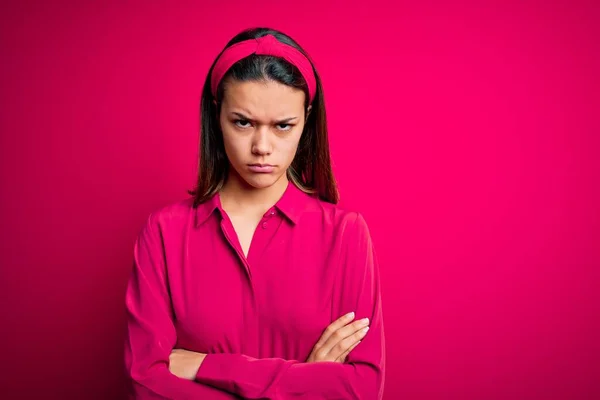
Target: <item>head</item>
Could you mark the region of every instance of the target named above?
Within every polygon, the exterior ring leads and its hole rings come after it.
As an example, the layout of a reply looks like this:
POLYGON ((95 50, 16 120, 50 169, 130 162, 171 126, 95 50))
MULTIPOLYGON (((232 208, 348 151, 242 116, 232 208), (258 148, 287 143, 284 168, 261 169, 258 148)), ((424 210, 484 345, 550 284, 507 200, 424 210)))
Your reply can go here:
POLYGON ((302 190, 316 195, 327 202, 338 203, 338 193, 331 166, 325 108, 320 78, 305 52, 297 43, 283 33, 267 28, 245 30, 233 38, 224 49, 242 41, 272 35, 280 42, 290 45, 301 52, 309 61, 316 84, 312 90, 299 69, 285 59, 273 56, 252 54, 233 64, 218 82, 211 89, 211 77, 219 56, 212 65, 203 89, 201 101, 201 129, 198 180, 196 188, 190 192, 195 198, 196 205, 203 202, 221 189, 229 179, 236 179, 249 188, 258 190, 268 188, 284 180, 291 180, 302 190), (310 96, 314 92, 312 102, 310 96))

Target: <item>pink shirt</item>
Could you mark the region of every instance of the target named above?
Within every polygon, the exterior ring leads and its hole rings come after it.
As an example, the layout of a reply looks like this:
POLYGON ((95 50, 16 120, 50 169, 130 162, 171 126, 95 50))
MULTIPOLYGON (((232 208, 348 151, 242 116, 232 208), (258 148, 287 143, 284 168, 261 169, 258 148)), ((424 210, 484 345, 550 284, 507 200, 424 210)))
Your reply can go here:
POLYGON ((337 399, 381 399, 384 385, 385 350, 379 271, 367 225, 359 213, 346 211, 306 194, 290 183, 282 198, 264 215, 255 233, 246 259, 243 254, 232 224, 221 206, 219 195, 193 209, 191 198, 166 206, 150 215, 137 240, 134 251, 135 263, 126 294, 126 304, 128 311, 126 363, 137 399, 337 399), (370 318, 370 329, 363 341, 348 355, 345 363, 331 362, 305 363, 306 359, 324 330, 332 321, 353 310, 357 319, 370 318), (171 374, 168 368, 169 355, 174 347, 208 354, 199 370, 195 382, 181 379, 171 374))

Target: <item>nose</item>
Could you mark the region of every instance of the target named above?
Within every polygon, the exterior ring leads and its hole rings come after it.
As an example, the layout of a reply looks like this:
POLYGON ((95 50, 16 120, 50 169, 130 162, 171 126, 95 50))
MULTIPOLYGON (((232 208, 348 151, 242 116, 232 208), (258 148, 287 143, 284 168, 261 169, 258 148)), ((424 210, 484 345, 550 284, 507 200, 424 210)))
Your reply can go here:
POLYGON ((253 154, 262 156, 271 154, 272 150, 272 145, 270 141, 270 134, 267 126, 262 126, 255 130, 252 143, 252 152, 253 154))

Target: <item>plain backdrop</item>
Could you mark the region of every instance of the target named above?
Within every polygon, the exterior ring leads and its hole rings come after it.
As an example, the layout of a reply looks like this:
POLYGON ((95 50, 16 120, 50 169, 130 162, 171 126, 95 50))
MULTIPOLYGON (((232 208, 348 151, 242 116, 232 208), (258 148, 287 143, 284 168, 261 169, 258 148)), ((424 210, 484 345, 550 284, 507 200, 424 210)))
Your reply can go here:
POLYGON ((200 91, 214 57, 239 30, 253 26, 271 26, 292 35, 309 52, 323 78, 334 162, 344 207, 361 211, 369 224, 381 265, 388 358, 385 399, 599 399, 600 251, 599 6, 593 2, 499 2, 179 1, 4 1, 0 9, 0 109, 1 217, 0 221, 1 399, 124 399, 123 348, 125 287, 132 264, 134 238, 151 210, 184 197, 195 182, 198 135, 198 107, 200 91))

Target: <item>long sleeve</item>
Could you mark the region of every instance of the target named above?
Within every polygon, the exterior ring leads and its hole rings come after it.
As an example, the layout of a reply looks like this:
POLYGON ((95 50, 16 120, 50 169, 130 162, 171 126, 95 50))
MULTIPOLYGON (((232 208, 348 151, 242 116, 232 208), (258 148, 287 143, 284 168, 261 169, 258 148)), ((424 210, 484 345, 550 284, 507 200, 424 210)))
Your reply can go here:
POLYGON ((158 399, 195 399, 226 400, 239 399, 238 396, 198 382, 178 378, 169 371, 169 356, 176 343, 176 333, 173 323, 169 294, 166 282, 166 271, 160 229, 151 215, 137 238, 134 250, 134 266, 126 290, 127 330, 125 352, 125 363, 133 388, 132 398, 141 400, 158 399))
POLYGON ((382 312, 379 270, 367 225, 360 213, 356 215, 356 219, 348 224, 345 248, 346 259, 342 266, 334 285, 334 312, 339 316, 354 310, 357 318, 370 317, 370 330, 360 344, 349 354, 345 363, 323 362, 311 363, 275 358, 256 359, 242 354, 210 354, 206 357, 197 374, 197 381, 237 394, 248 399, 279 399, 283 400, 301 397, 305 399, 360 399, 364 400, 381 399, 383 394, 385 359, 385 341, 382 312))

